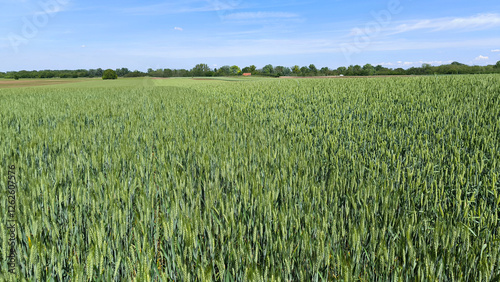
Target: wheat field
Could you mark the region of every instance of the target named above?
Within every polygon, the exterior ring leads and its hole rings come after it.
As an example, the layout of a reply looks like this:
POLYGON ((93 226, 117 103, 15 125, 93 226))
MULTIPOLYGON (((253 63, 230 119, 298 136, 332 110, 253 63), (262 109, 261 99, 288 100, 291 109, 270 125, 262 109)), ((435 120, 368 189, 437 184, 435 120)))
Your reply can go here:
POLYGON ((0 280, 11 281, 325 281, 419 280, 499 281, 500 277, 500 75, 346 79, 251 79, 240 81, 173 79, 122 79, 112 82, 92 81, 40 87, 0 89, 0 184, 2 188, 0 211, 5 222, 7 215, 7 167, 16 165, 16 275, 8 273, 9 232, 4 224, 0 225, 0 280))

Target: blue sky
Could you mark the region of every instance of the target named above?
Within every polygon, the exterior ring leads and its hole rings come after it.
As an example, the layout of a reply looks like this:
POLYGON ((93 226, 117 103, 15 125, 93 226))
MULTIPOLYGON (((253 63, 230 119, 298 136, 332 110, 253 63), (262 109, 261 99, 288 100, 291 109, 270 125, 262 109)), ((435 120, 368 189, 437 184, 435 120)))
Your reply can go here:
POLYGON ((206 63, 213 67, 236 64, 241 67, 253 64, 260 68, 267 64, 289 66, 314 64, 318 67, 334 68, 357 64, 381 64, 390 68, 417 66, 427 63, 438 65, 455 61, 477 65, 493 64, 500 60, 500 1, 426 0, 370 0, 351 1, 343 0, 313 1, 291 0, 285 1, 201 0, 170 1, 148 0, 139 1, 121 0, 98 1, 90 0, 0 0, 0 71, 17 70, 113 68, 125 67, 144 71, 149 68, 191 68, 198 63, 206 63))

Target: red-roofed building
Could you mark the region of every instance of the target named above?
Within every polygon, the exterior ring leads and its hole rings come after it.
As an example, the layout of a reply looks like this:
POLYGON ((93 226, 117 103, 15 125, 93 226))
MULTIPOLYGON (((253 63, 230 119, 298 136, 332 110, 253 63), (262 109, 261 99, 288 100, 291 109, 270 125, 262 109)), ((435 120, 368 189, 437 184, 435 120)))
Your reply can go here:
POLYGON ((251 73, 243 73, 243 76, 251 76, 251 73))

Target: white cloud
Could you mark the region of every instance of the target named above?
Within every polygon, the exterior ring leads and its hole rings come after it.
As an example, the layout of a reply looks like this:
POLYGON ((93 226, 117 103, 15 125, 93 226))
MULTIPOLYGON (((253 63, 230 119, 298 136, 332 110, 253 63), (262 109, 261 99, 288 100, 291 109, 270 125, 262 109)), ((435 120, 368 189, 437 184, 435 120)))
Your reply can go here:
POLYGON ((491 52, 500 52, 500 49, 493 49, 495 50, 491 50, 491 52))
POLYGON ((486 56, 479 55, 479 56, 474 59, 477 60, 488 60, 489 58, 490 57, 486 56))
POLYGON ((81 45, 81 48, 86 48, 86 45, 81 45))
POLYGON ((260 19, 281 18, 293 18, 298 17, 298 15, 293 13, 281 12, 243 12, 239 13, 235 13, 229 14, 224 16, 224 19, 229 20, 247 20, 260 19))
POLYGON ((421 30, 435 32, 453 30, 461 31, 482 30, 500 26, 500 14, 491 13, 489 14, 480 14, 469 17, 452 17, 429 19, 425 19, 406 21, 401 21, 395 22, 388 27, 384 29, 381 23, 377 29, 368 24, 363 28, 358 27, 351 29, 350 36, 367 35, 369 36, 380 33, 392 35, 402 33, 421 30))
POLYGON ((469 31, 471 30, 486 29, 498 26, 500 26, 500 14, 492 14, 479 14, 474 16, 462 18, 447 18, 427 19, 409 22, 400 24, 393 30, 392 34, 407 32, 417 30, 425 30, 425 29, 433 31, 454 30, 469 31))
POLYGON ((396 62, 384 62, 376 64, 388 67, 405 67, 416 66, 420 67, 424 64, 428 64, 437 66, 440 65, 449 64, 453 62, 454 61, 440 61, 442 60, 436 61, 427 61, 419 60, 421 61, 407 62, 398 61, 396 62))
POLYGON ((183 31, 183 28, 179 27, 174 27, 174 30, 183 31))

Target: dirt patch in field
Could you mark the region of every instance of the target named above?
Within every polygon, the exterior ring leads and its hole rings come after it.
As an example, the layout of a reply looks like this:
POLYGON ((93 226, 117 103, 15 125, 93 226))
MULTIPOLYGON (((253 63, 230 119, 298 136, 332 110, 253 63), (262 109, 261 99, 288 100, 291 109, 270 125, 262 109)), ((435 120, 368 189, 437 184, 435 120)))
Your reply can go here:
POLYGON ((38 86, 53 85, 78 82, 83 80, 68 80, 62 79, 58 80, 46 79, 48 80, 36 79, 31 80, 27 79, 21 79, 19 80, 0 80, 0 88, 12 88, 29 87, 38 86))

